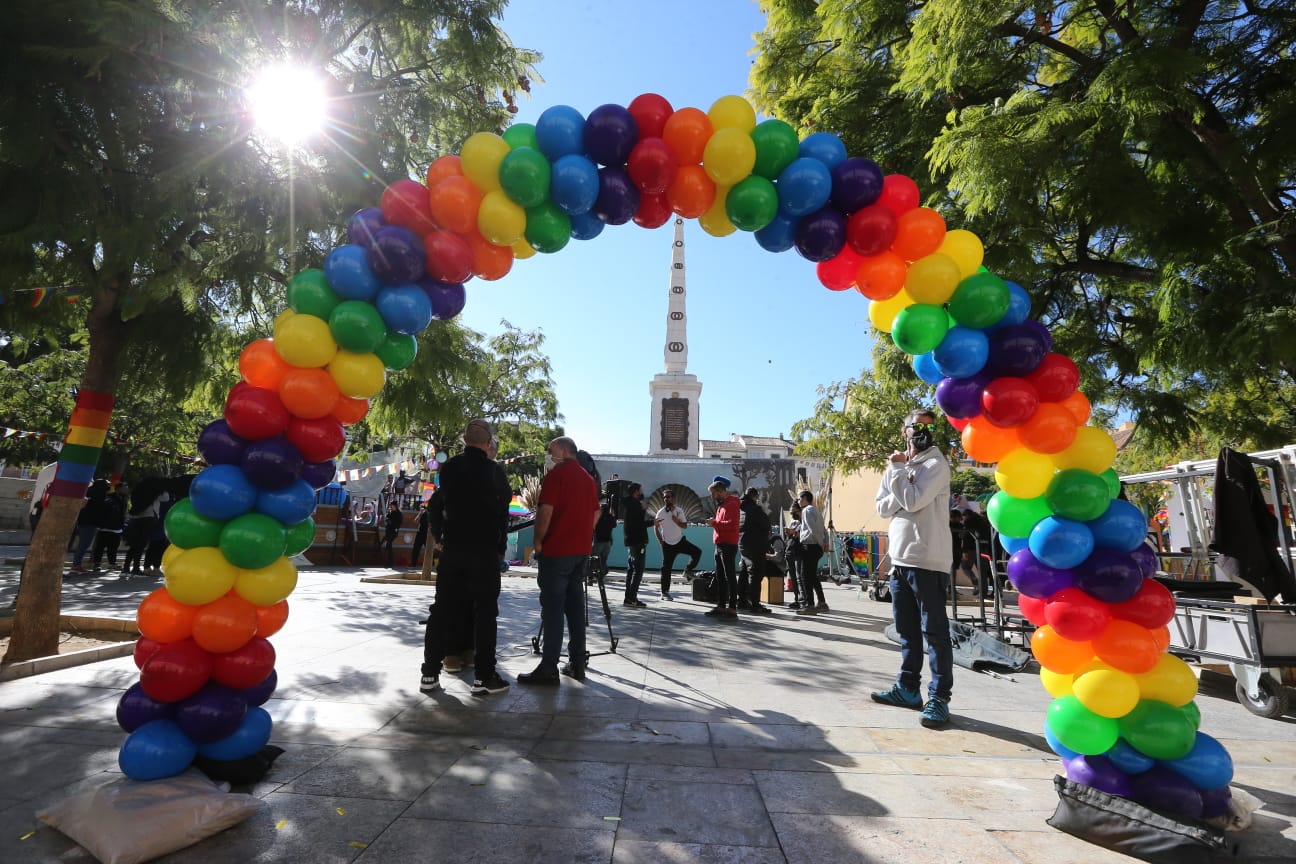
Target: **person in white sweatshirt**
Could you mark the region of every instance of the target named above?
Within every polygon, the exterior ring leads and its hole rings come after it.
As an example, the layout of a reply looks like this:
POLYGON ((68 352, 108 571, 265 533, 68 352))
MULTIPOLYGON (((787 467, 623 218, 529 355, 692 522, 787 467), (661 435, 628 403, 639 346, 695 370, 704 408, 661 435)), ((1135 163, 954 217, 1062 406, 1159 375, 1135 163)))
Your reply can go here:
POLYGON ((893 687, 870 694, 874 702, 922 710, 921 725, 935 729, 949 722, 949 704, 952 688, 952 651, 946 607, 945 584, 952 556, 952 539, 949 527, 950 466, 944 455, 935 445, 936 416, 922 408, 909 413, 903 429, 907 450, 893 452, 875 498, 879 516, 891 519, 888 551, 893 564, 890 581, 894 620, 900 639, 902 668, 893 687), (923 663, 922 648, 926 636, 931 678, 925 705, 920 690, 923 663))

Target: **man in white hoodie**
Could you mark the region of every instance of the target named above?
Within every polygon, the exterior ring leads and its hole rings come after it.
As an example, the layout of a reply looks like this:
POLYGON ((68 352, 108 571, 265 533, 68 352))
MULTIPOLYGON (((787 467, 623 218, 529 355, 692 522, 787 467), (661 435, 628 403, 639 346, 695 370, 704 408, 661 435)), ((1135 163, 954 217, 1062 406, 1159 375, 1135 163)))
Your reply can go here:
POLYGON ((902 663, 896 683, 888 690, 871 693, 874 702, 922 710, 921 724, 933 729, 948 724, 952 682, 952 651, 946 607, 945 581, 952 556, 952 539, 948 522, 951 468, 935 442, 936 416, 928 410, 916 410, 907 417, 903 430, 907 445, 905 452, 894 451, 875 498, 879 516, 890 519, 889 552, 893 565, 890 581, 894 620, 900 639, 902 663), (927 641, 931 677, 926 704, 920 694, 923 638, 927 641))

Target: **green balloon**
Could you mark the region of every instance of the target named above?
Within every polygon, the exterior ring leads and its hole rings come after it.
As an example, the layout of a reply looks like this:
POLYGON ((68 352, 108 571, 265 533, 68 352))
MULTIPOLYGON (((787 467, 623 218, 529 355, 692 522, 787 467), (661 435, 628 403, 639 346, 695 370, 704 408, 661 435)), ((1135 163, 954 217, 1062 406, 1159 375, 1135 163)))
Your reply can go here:
POLYGON ((999 321, 1008 310, 1011 294, 1004 280, 988 272, 978 272, 962 280, 949 301, 949 312, 961 325, 978 329, 991 326, 999 321))
POLYGON ((892 336, 894 343, 906 353, 912 355, 924 354, 932 350, 942 342, 948 330, 948 319, 943 307, 928 304, 913 304, 904 309, 897 315, 892 327, 892 336))
POLYGON ((311 315, 327 320, 341 299, 330 287, 323 271, 318 269, 309 269, 300 272, 293 277, 289 284, 287 294, 289 306, 297 313, 311 315))
POLYGON ((777 215, 778 207, 778 194, 773 183, 764 177, 752 175, 746 178, 731 188, 727 195, 725 203, 726 214, 735 227, 745 231, 757 231, 769 225, 777 215))
POLYGON ((1109 497, 1114 499, 1119 496, 1121 489, 1121 482, 1118 474, 1114 468, 1109 468, 1100 474, 1107 486, 1109 497))
POLYGON ((418 345, 415 336, 393 333, 388 333, 384 341, 374 352, 389 370, 400 370, 411 364, 417 355, 418 345))
POLYGON ((1201 716, 1200 709, 1194 700, 1179 708, 1181 709, 1192 724, 1194 729, 1199 729, 1201 721, 1201 716))
POLYGON ((334 339, 341 348, 358 353, 372 353, 383 343, 387 336, 386 326, 378 310, 370 303, 358 300, 347 300, 339 303, 333 310, 328 319, 330 329, 334 339))
POLYGON ((521 147, 526 147, 538 150, 538 146, 535 125, 527 123, 514 123, 502 135, 503 140, 508 144, 511 149, 517 149, 521 147))
POLYGON ((1086 709, 1077 697, 1068 695, 1054 699, 1047 710, 1046 721, 1048 728, 1064 747, 1083 755, 1096 755, 1104 753, 1116 744, 1122 728, 1116 720, 1098 715, 1086 709))
POLYGON ((561 211, 553 202, 548 200, 538 206, 527 209, 525 236, 528 242, 538 253, 553 253, 559 251, 567 245, 571 238, 571 222, 569 216, 561 211))
POLYGON ((1098 518, 1106 511, 1111 500, 1107 483, 1102 477, 1089 471, 1073 468, 1058 472, 1051 481, 1045 494, 1048 504, 1057 515, 1078 521, 1085 522, 1098 518))
POLYGON ((774 181, 797 157, 799 152, 799 141, 795 129, 784 121, 776 119, 768 119, 757 125, 750 134, 756 149, 756 158, 752 174, 774 181))
POLYGON ((510 199, 525 208, 537 207, 547 200, 550 188, 551 168, 549 163, 538 149, 530 147, 520 147, 511 151, 503 158, 499 168, 499 178, 501 186, 510 199))
POLYGON ((249 513, 237 517, 227 523, 221 533, 219 545, 223 556, 234 566, 245 569, 256 569, 267 567, 284 554, 286 543, 286 532, 282 523, 272 517, 258 513, 249 513))
POLYGON ((1187 755, 1192 749, 1196 739, 1197 724, 1194 720, 1193 712, 1156 700, 1141 700, 1130 713, 1119 719, 1120 734, 1130 744, 1149 757, 1161 760, 1173 760, 1187 755))
POLYGON ((306 520, 289 527, 286 532, 285 550, 283 554, 289 557, 302 553, 314 543, 315 523, 313 519, 308 517, 306 520))
POLYGON ((218 546, 222 530, 226 523, 221 520, 211 519, 202 515, 194 508, 190 499, 186 498, 173 505, 168 511, 164 521, 164 527, 167 538, 176 546, 185 549, 207 546, 218 546))
POLYGON ((1053 513, 1044 495, 1033 498, 1016 498, 1000 490, 992 496, 987 507, 987 517, 997 531, 1007 536, 1020 538, 1028 537, 1035 524, 1053 513))

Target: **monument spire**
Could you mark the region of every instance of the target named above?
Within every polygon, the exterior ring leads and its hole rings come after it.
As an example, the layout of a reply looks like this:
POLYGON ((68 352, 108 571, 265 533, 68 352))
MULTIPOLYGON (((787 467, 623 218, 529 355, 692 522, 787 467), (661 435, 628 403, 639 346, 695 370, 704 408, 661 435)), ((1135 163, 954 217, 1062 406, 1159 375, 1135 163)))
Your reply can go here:
POLYGON ((687 358, 686 278, 683 230, 684 220, 677 216, 675 220, 669 284, 666 335, 664 350, 665 371, 655 376, 650 383, 652 402, 649 455, 699 455, 698 400, 703 385, 692 375, 686 372, 687 358))
POLYGON ((675 220, 666 333, 666 339, 664 347, 665 371, 669 373, 682 373, 686 371, 688 350, 687 341, 685 253, 683 234, 683 219, 677 216, 675 220))

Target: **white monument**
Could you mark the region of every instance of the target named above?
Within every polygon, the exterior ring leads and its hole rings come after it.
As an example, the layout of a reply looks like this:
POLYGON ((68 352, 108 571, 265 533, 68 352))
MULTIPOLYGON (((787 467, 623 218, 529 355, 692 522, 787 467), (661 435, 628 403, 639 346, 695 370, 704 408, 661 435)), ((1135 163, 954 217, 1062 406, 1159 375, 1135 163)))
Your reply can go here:
POLYGON ((655 375, 649 385, 652 400, 649 455, 697 456, 699 450, 699 401, 702 385, 695 376, 686 372, 688 348, 687 343, 686 288, 683 228, 684 220, 676 216, 669 287, 666 338, 664 349, 665 372, 655 375))

